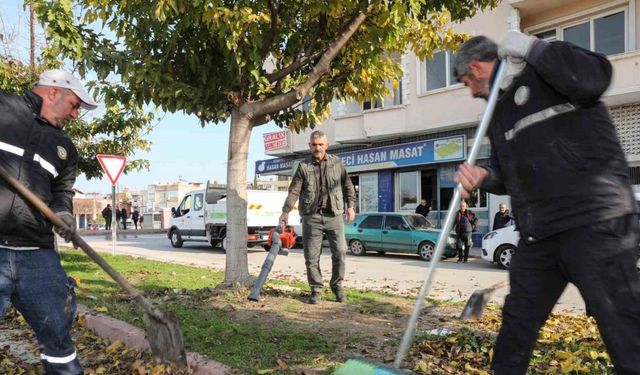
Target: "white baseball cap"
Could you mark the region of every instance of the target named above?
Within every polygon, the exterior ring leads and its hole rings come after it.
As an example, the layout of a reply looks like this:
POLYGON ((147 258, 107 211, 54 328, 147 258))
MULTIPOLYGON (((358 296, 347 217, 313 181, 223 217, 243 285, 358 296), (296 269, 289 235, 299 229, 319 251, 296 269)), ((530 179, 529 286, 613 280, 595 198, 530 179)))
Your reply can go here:
POLYGON ((70 89, 82 102, 80 106, 88 110, 92 110, 97 108, 97 104, 84 88, 79 79, 77 78, 71 73, 67 71, 59 69, 49 70, 44 72, 39 76, 38 85, 41 86, 49 86, 70 89))

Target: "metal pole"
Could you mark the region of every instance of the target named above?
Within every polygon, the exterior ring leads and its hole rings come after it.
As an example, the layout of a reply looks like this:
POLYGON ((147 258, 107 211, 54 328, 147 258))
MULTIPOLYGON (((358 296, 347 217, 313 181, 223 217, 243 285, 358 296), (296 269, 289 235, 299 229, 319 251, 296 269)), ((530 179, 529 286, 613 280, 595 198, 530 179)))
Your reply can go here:
MULTIPOLYGON (((445 244, 454 223, 456 208, 460 204, 462 185, 458 184, 453 197, 450 203, 446 218, 439 237, 438 242, 417 299, 414 309, 393 364, 393 368, 400 368, 403 360, 410 346, 418 319, 421 312, 423 303, 427 293, 431 286, 433 273, 443 252, 445 244)), ((489 126, 498 97, 500 83, 502 82, 506 69, 506 63, 497 61, 500 65, 496 74, 484 114, 480 123, 477 129, 473 144, 467 160, 469 164, 474 165, 480 148, 481 142, 489 126)))
POLYGON ((116 254, 116 229, 117 225, 116 218, 116 204, 115 206, 116 198, 116 186, 112 184, 112 217, 111 221, 112 237, 112 255, 115 256, 116 254))

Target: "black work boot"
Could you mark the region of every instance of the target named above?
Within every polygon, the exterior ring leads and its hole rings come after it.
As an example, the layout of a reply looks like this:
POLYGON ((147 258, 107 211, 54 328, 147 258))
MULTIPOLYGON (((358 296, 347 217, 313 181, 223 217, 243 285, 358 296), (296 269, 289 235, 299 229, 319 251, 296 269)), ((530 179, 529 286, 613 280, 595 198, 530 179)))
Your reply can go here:
POLYGON ((312 292, 308 300, 307 301, 308 304, 317 304, 321 299, 321 295, 319 291, 312 291, 312 292))
POLYGON ((336 297, 336 302, 342 303, 346 301, 346 296, 343 289, 341 288, 337 288, 333 290, 333 291, 336 297))

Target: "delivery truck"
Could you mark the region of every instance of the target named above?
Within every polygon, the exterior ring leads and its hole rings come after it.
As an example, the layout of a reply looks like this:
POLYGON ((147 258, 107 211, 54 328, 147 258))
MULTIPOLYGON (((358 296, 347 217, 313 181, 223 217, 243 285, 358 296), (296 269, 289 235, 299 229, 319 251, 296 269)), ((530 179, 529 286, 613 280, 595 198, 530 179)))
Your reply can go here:
MULTIPOLYGON (((227 246, 227 217, 233 213, 227 213, 227 202, 226 195, 209 187, 207 182, 206 189, 192 191, 186 194, 177 208, 173 209, 169 228, 167 233, 173 247, 180 248, 185 241, 208 242, 212 247, 221 246, 226 252, 227 246)), ((269 231, 277 225, 288 192, 282 191, 247 190, 247 247, 266 245, 269 231)), ((301 234, 300 225, 300 217, 296 206, 289 216, 289 224, 294 226, 297 233, 301 234)))

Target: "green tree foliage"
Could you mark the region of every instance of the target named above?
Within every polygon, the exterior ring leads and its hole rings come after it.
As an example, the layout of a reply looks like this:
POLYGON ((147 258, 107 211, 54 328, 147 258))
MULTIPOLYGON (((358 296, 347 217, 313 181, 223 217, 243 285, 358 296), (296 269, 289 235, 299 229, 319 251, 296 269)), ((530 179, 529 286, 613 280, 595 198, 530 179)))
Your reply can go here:
POLYGON ((231 119, 228 171, 228 210, 233 210, 227 225, 231 251, 227 251, 227 282, 247 282, 246 249, 246 168, 249 138, 252 128, 272 120, 295 131, 314 126, 327 117, 331 100, 361 100, 388 95, 387 82, 397 85, 402 72, 399 56, 411 50, 420 58, 429 57, 437 49, 455 49, 466 36, 457 34, 450 28, 452 23, 474 15, 477 10, 496 5, 498 0, 233 0, 34 0, 39 18, 45 22, 55 47, 76 61, 81 72, 96 71, 99 81, 115 74, 120 77, 124 88, 117 97, 122 102, 133 101, 139 105, 152 103, 169 112, 181 110, 198 117, 203 124, 231 119), (299 111, 302 98, 309 98, 308 111, 299 111))
MULTIPOLYGON (((65 127, 65 132, 71 137, 79 152, 78 173, 84 173, 88 179, 102 177, 103 172, 96 158, 96 154, 113 154, 125 156, 130 156, 139 151, 148 151, 151 143, 144 137, 152 131, 153 113, 146 112, 133 101, 123 103, 116 100, 109 100, 113 104, 97 116, 92 112, 82 114, 79 119, 71 121, 65 127)), ((58 68, 62 63, 55 58, 56 54, 52 49, 44 48, 42 60, 33 72, 28 65, 13 57, 5 54, 0 62, 0 89, 20 95, 30 90, 38 79, 39 74, 44 70, 58 68)), ((98 84, 94 82, 87 85, 93 87, 93 91, 98 97, 111 98, 123 87, 116 84, 98 84)), ((129 160, 126 170, 128 172, 148 169, 149 164, 148 160, 142 159, 129 160)))

